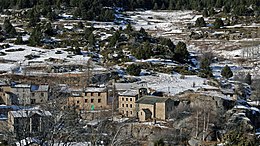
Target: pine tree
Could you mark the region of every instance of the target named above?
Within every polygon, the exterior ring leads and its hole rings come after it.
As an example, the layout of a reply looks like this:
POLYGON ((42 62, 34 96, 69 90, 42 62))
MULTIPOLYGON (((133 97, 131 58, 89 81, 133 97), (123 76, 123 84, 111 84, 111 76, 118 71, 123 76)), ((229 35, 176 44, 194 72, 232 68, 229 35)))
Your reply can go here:
POLYGON ((21 36, 19 34, 16 39, 15 44, 20 45, 18 44, 23 44, 23 40, 21 36))
POLYGON ((204 17, 208 17, 209 15, 208 9, 204 9, 203 11, 203 15, 204 17))
POLYGON ((248 73, 245 78, 244 81, 246 83, 249 85, 253 84, 252 83, 252 78, 250 73, 248 73))
POLYGON ((186 44, 183 42, 178 42, 178 44, 176 46, 175 51, 174 49, 175 53, 174 51, 175 55, 175 59, 180 62, 184 62, 188 60, 189 54, 188 50, 187 49, 186 44))
POLYGON ((88 42, 91 47, 95 46, 95 37, 93 33, 91 33, 88 38, 88 42))
POLYGON ((155 3, 153 9, 154 10, 158 10, 158 5, 159 4, 155 3))
POLYGON ((136 64, 132 64, 128 66, 126 70, 128 74, 136 76, 139 76, 141 71, 141 66, 136 64))
POLYGON ((15 29, 11 23, 9 19, 5 19, 3 26, 3 29, 7 36, 10 37, 14 37, 17 33, 15 29))
POLYGON ((219 18, 216 18, 216 19, 214 23, 214 28, 218 29, 219 28, 224 26, 224 22, 219 18))
POLYGON ((203 57, 200 63, 200 69, 199 76, 203 78, 208 78, 213 77, 212 70, 210 67, 210 60, 209 59, 205 57, 204 59, 203 57))
POLYGON ((221 70, 221 74, 224 78, 228 79, 232 77, 233 75, 233 73, 228 65, 227 65, 221 70))
POLYGON ((173 0, 170 0, 169 3, 168 11, 169 10, 173 10, 174 9, 174 5, 173 0))
POLYGON ((39 25, 37 25, 33 30, 31 35, 30 36, 29 41, 29 45, 32 46, 37 46, 41 45, 41 41, 42 37, 41 29, 39 25))
POLYGON ((165 10, 166 8, 165 4, 163 3, 161 7, 161 10, 165 10))
POLYGON ((198 17, 195 23, 195 26, 198 27, 205 27, 206 25, 205 21, 203 17, 199 17, 199 19, 198 17))

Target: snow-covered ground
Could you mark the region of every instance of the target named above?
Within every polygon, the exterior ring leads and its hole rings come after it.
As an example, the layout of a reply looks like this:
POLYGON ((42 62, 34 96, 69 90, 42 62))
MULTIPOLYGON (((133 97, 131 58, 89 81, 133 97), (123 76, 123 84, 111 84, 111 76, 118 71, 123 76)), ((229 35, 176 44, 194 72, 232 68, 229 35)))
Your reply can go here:
MULTIPOLYGON (((86 64, 89 59, 89 57, 82 55, 74 55, 66 51, 64 51, 64 48, 58 48, 49 50, 36 47, 31 47, 24 45, 17 45, 11 44, 10 43, 11 47, 4 49, 0 50, 7 55, 1 55, 0 59, 4 61, 4 63, 0 63, 0 71, 9 71, 13 68, 20 66, 25 66, 32 65, 29 63, 33 62, 37 62, 37 66, 42 65, 55 64, 52 62, 47 62, 47 60, 51 58, 55 59, 62 60, 64 65, 69 64, 86 64), (33 55, 38 57, 31 59, 26 58, 27 55, 33 55), (12 50, 16 50, 12 52, 9 51, 12 50)), ((1 43, 0 43, 1 46, 3 44, 1 43)))
POLYGON ((131 11, 126 13, 130 16, 130 19, 133 23, 134 28, 138 30, 142 27, 143 28, 148 31, 152 31, 155 32, 155 36, 170 36, 174 34, 179 34, 184 32, 186 28, 185 28, 183 24, 191 23, 195 23, 195 22, 198 17, 202 17, 202 15, 197 15, 192 11, 152 11, 148 10, 150 11, 131 11))

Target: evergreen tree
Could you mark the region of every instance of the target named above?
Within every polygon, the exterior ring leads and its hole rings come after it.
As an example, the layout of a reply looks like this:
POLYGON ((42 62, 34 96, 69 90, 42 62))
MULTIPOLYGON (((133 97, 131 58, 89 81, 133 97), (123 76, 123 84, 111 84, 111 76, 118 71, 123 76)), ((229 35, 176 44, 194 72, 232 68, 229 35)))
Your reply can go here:
POLYGON ((177 46, 176 46, 175 50, 174 54, 175 52, 175 59, 180 62, 185 62, 187 61, 189 56, 189 52, 188 51, 185 43, 183 42, 178 42, 177 46))
POLYGON ((55 33, 51 25, 51 23, 46 23, 44 27, 44 34, 48 36, 54 36, 55 34, 55 33))
POLYGON ((117 31, 112 35, 114 36, 111 36, 109 44, 110 47, 115 46, 120 37, 120 33, 121 32, 117 31))
POLYGON ((249 85, 253 84, 252 83, 252 78, 250 73, 248 73, 245 78, 244 82, 248 84, 249 85))
POLYGON ((221 74, 224 78, 228 79, 232 77, 233 75, 233 73, 228 65, 227 65, 221 70, 221 74))
POLYGON ((158 141, 154 142, 154 146, 165 146, 165 144, 163 140, 164 139, 159 139, 158 141))
POLYGON ((37 25, 33 30, 30 36, 29 41, 29 45, 32 46, 37 46, 41 45, 41 41, 42 37, 41 29, 39 25, 37 25))
POLYGON ((134 30, 131 24, 132 23, 129 23, 126 28, 125 30, 127 34, 128 33, 129 34, 130 33, 134 30))
POLYGON ((74 52, 73 51, 74 55, 82 55, 81 49, 79 47, 75 47, 74 52))
POLYGON ((3 26, 3 29, 7 36, 9 37, 13 37, 17 34, 15 29, 11 23, 9 19, 5 19, 3 26))
POLYGON ((204 9, 203 12, 203 17, 209 17, 209 14, 208 9, 204 9))
POLYGON ((153 9, 154 10, 158 10, 158 5, 159 4, 155 3, 153 9))
POLYGON ((211 16, 215 15, 215 11, 213 7, 212 6, 209 10, 209 16, 211 16))
POLYGON ((19 34, 16 39, 15 44, 19 45, 22 44, 23 44, 23 40, 21 36, 19 34))
POLYGON ((88 38, 88 42, 91 47, 94 47, 95 45, 95 37, 93 33, 91 33, 88 38))
POLYGON ((198 75, 199 76, 203 78, 208 78, 213 77, 212 70, 210 67, 210 60, 208 58, 204 57, 200 62, 200 71, 198 75))
POLYGON ((205 27, 206 25, 205 21, 203 17, 199 17, 199 19, 198 17, 195 23, 195 26, 198 27, 205 27))
POLYGON ((218 29, 219 28, 224 26, 224 22, 219 18, 216 18, 216 19, 214 23, 214 28, 218 29))
POLYGON ((165 4, 163 3, 161 7, 161 10, 165 10, 166 8, 165 4))
POLYGON ((141 71, 141 66, 136 64, 132 64, 128 66, 126 70, 128 74, 136 76, 139 76, 141 71))
POLYGON ((173 0, 170 0, 169 3, 168 11, 169 10, 173 10, 174 9, 174 5, 173 0))
POLYGON ((148 33, 146 32, 144 28, 141 27, 139 31, 143 36, 144 37, 148 37, 148 33))

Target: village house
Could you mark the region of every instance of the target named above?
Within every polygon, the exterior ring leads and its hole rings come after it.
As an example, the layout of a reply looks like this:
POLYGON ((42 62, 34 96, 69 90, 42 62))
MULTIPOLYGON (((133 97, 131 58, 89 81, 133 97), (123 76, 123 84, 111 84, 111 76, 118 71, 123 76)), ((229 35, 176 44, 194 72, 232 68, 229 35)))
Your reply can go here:
POLYGON ((28 110, 9 111, 8 114, 8 125, 9 131, 13 133, 18 137, 25 134, 25 132, 30 133, 30 135, 33 135, 35 133, 41 132, 47 129, 48 127, 51 123, 51 114, 49 111, 45 111, 38 109, 26 109, 28 110))
POLYGON ((84 111, 100 109, 106 109, 110 107, 108 100, 108 91, 106 87, 87 87, 84 91, 80 90, 72 90, 71 93, 70 97, 68 99, 68 107, 71 108, 75 107, 78 110, 84 111))
POLYGON ((145 96, 136 101, 137 116, 139 120, 139 121, 156 120, 166 120, 174 109, 177 103, 170 98, 153 96, 145 96))
POLYGON ((145 88, 139 88, 141 89, 129 90, 122 93, 118 93, 118 102, 119 114, 120 112, 123 116, 130 117, 136 117, 136 106, 135 102, 140 98, 142 98, 142 96, 147 95, 147 89, 145 88))
POLYGON ((49 86, 47 85, 39 85, 21 84, 16 84, 11 86, 12 99, 16 99, 18 104, 21 105, 25 105, 36 104, 45 103, 48 101, 49 95, 49 86))
POLYGON ((0 83, 0 104, 7 105, 9 105, 16 104, 15 100, 16 101, 18 100, 13 99, 13 96, 11 92, 9 91, 11 91, 11 87, 7 84, 3 83, 0 83))

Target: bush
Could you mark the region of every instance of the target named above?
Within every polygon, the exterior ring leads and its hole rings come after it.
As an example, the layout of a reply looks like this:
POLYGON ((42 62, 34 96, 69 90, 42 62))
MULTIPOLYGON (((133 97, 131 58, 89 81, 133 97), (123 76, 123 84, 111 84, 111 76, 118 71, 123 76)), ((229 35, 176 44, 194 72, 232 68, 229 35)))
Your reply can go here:
POLYGON ((203 17, 198 17, 200 18, 197 18, 195 25, 197 27, 205 27, 206 25, 205 21, 203 17))
POLYGON ((136 64, 132 64, 128 66, 126 70, 128 74, 136 76, 139 76, 141 71, 141 66, 136 64))
POLYGON ((195 71, 189 70, 187 66, 178 66, 174 67, 173 71, 174 71, 180 74, 185 75, 194 75, 197 73, 193 72, 195 71))
POLYGON ((227 79, 233 76, 233 72, 231 71, 230 67, 226 65, 221 71, 221 75, 225 78, 227 79))

